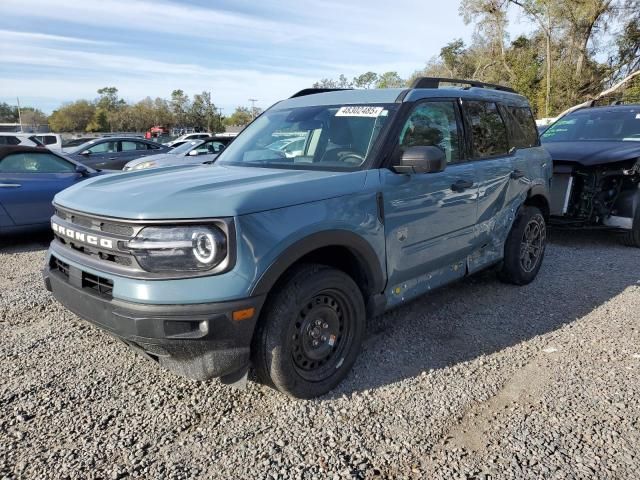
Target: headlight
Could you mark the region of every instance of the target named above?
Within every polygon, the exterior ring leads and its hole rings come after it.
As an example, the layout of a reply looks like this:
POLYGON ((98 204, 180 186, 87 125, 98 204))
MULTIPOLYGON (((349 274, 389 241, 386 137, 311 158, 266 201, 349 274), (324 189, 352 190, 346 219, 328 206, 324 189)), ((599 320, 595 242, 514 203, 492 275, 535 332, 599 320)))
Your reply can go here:
POLYGON ((132 167, 133 170, 136 170, 150 168, 156 166, 156 162, 154 161, 144 161, 146 162, 142 162, 132 167))
POLYGON ((227 238, 224 232, 216 226, 185 226, 183 227, 147 227, 141 230, 127 245, 143 269, 152 272, 194 272, 211 270, 221 263, 227 256, 227 238))

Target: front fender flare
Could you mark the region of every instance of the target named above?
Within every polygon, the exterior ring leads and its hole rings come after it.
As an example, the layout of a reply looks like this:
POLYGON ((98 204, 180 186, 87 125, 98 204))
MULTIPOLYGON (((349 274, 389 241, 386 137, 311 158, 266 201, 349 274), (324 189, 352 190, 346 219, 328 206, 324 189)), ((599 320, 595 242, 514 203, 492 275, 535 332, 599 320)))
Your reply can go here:
POLYGON ((284 272, 296 262, 306 255, 321 248, 334 246, 347 248, 357 259, 368 281, 370 295, 376 294, 383 291, 386 281, 378 256, 368 241, 351 231, 335 229, 318 232, 307 236, 295 242, 282 251, 278 257, 263 273, 253 288, 251 295, 260 295, 269 293, 274 285, 284 272))

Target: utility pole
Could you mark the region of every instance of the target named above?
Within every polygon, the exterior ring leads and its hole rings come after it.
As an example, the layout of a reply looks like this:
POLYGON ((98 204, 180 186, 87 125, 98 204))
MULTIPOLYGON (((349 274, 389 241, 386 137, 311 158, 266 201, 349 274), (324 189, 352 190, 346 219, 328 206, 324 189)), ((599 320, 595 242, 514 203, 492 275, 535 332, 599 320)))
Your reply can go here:
POLYGON ((19 118, 20 128, 20 133, 24 132, 23 131, 21 115, 21 111, 19 97, 17 97, 17 105, 19 118))
POLYGON ((225 130, 224 126, 222 122, 222 114, 223 108, 219 107, 215 107, 215 109, 218 114, 219 123, 219 127, 222 128, 223 133, 225 130))
POLYGON ((248 99, 248 101, 250 101, 252 105, 252 119, 255 119, 256 115, 256 111, 255 104, 258 100, 253 98, 248 99))

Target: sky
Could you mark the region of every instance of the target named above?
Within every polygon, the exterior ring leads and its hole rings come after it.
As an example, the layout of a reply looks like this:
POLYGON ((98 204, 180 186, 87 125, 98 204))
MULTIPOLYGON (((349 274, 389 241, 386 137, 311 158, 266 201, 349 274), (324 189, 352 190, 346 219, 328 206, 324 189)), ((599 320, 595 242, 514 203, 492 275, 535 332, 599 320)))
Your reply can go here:
MULTIPOLYGON (((404 78, 419 69, 447 43, 458 37, 470 42, 474 27, 465 25, 458 13, 459 2, 454 0, 315 0, 311 2, 280 0, 38 0, 0 0, 0 100, 14 105, 18 96, 22 105, 29 105, 50 113, 63 103, 81 98, 94 99, 98 88, 114 85, 125 100, 135 102, 147 96, 169 98, 173 89, 181 89, 190 95, 209 90, 215 103, 227 116, 239 105, 250 106, 249 98, 257 99, 256 106, 265 108, 322 78, 334 78, 343 73, 349 78, 368 71, 396 71, 404 78)), ((511 29, 526 29, 526 23, 514 16, 511 29)))

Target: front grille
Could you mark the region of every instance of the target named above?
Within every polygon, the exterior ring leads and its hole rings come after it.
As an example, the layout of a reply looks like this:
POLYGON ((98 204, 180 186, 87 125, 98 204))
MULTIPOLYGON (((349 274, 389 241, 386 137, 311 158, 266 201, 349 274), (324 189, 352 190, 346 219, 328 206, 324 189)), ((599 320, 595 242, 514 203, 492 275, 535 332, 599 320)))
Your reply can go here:
POLYGON ((57 242, 64 247, 92 258, 92 259, 133 270, 140 270, 135 258, 126 248, 126 242, 135 236, 142 226, 123 223, 116 220, 112 221, 90 215, 80 214, 56 206, 53 222, 58 223, 63 220, 62 226, 66 229, 76 230, 86 236, 93 235, 97 238, 107 239, 112 242, 113 248, 105 248, 98 243, 89 244, 83 236, 81 239, 65 234, 66 230, 53 232, 57 242))
POLYGON ((103 297, 112 298, 113 286, 113 281, 99 276, 83 272, 82 275, 82 288, 88 288, 93 290, 103 297))
POLYGON ((135 231, 133 226, 115 221, 107 221, 102 219, 94 218, 90 216, 79 214, 59 208, 55 209, 56 216, 70 223, 98 232, 102 232, 131 237, 134 235, 135 231))
POLYGON ((68 280, 69 277, 69 266, 67 263, 63 262, 54 256, 51 256, 50 261, 50 268, 57 271, 61 272, 68 280))

